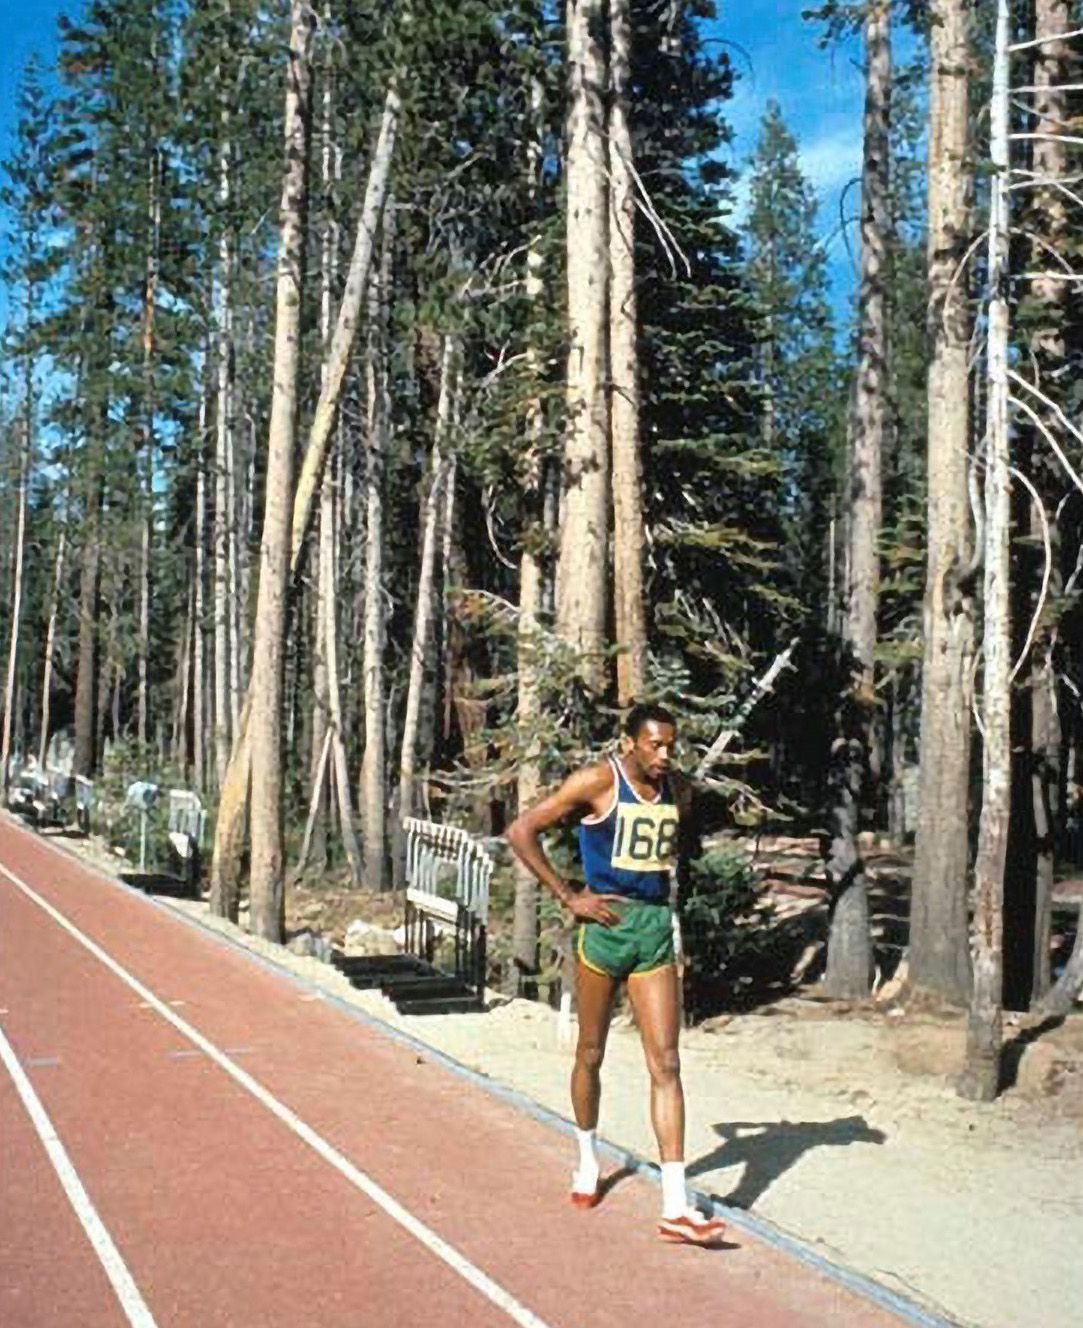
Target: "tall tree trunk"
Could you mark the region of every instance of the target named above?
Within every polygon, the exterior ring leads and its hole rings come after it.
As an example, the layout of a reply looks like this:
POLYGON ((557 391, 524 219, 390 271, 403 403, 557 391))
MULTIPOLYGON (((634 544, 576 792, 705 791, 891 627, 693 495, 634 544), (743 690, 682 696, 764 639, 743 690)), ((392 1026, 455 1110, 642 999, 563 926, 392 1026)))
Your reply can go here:
POLYGON ((327 782, 328 762, 324 759, 329 717, 328 684, 324 626, 327 614, 327 599, 334 596, 334 589, 324 577, 324 559, 322 555, 324 514, 322 499, 319 540, 321 555, 317 560, 314 575, 316 598, 313 628, 313 661, 310 760, 310 775, 313 785, 314 817, 306 855, 307 862, 318 871, 326 870, 328 863, 327 838, 327 821, 329 806, 327 782))
POLYGON ((314 514, 319 487, 333 435, 344 378, 366 294, 371 269, 375 236, 383 213, 400 113, 400 101, 394 76, 386 94, 378 139, 372 159, 352 256, 320 395, 314 415, 298 483, 292 522, 293 569, 298 563, 306 532, 314 514))
POLYGON ((559 635, 581 654, 580 672, 586 685, 595 692, 605 688, 604 657, 608 596, 608 415, 606 395, 607 352, 608 203, 604 103, 607 81, 603 35, 605 12, 604 0, 568 0, 567 31, 570 98, 566 163, 567 201, 567 261, 569 344, 567 372, 567 420, 557 593, 557 627, 559 635))
POLYGON ((97 756, 96 706, 98 677, 98 613, 101 524, 101 487, 99 479, 93 483, 84 526, 84 540, 81 552, 78 621, 78 654, 74 719, 74 742, 73 773, 90 778, 95 772, 97 756))
MULTIPOLYGON (((370 167, 351 263, 333 337, 328 367, 310 431, 308 445, 297 482, 293 505, 289 574, 295 584, 333 432, 342 386, 368 284, 375 235, 384 207, 401 105, 394 78, 386 95, 378 141, 370 167)), ((249 732, 250 695, 244 704, 219 803, 211 875, 211 910, 224 916, 235 916, 244 838, 244 821, 251 778, 251 744, 249 732)))
POLYGON ((628 0, 610 0, 611 45, 610 50, 611 101, 609 131, 609 248, 610 268, 609 319, 611 386, 610 396, 614 522, 614 596, 616 639, 621 652, 617 658, 618 703, 623 707, 644 698, 647 681, 647 637, 642 560, 645 543, 640 445, 635 229, 636 204, 633 174, 633 142, 629 122, 631 67, 631 29, 628 0))
POLYGON ((8 787, 13 721, 16 711, 17 668, 23 593, 27 497, 33 441, 33 392, 28 373, 28 395, 23 422, 16 509, 16 524, 8 652, 4 701, 2 735, 0 742, 0 780, 5 797, 8 787))
POLYGON ((985 485, 983 680, 983 794, 975 872, 974 931, 974 980, 969 1015, 965 1066, 959 1084, 959 1094, 972 1100, 991 1101, 999 1091, 1002 1025, 1004 872, 1011 805, 1011 742, 1010 738, 1011 658, 1009 559, 1010 522, 1008 350, 1009 340, 1008 280, 1009 270, 1008 168, 1009 164, 1009 0, 998 0, 996 49, 991 116, 991 157, 995 173, 992 178, 989 262, 991 296, 988 315, 988 404, 985 485))
POLYGON ((206 686, 205 663, 206 656, 205 609, 206 547, 206 443, 208 392, 206 377, 208 357, 204 354, 204 382, 201 388, 198 429, 194 545, 194 618, 192 688, 192 739, 193 781, 196 790, 202 795, 206 786, 206 712, 205 708, 206 686))
POLYGON ((925 599, 920 754, 920 807, 917 827, 910 924, 909 973, 911 986, 962 1006, 970 991, 968 908, 968 808, 970 752, 970 676, 974 647, 974 606, 969 577, 972 545, 968 491, 969 406, 968 365, 970 326, 966 280, 958 272, 967 247, 972 174, 969 144, 969 7, 965 0, 936 0, 932 8, 928 137, 928 208, 929 338, 927 471, 928 543, 925 599))
POLYGON ((192 667, 192 652, 194 633, 194 583, 190 581, 188 587, 184 632, 178 646, 178 653, 173 714, 173 726, 171 746, 171 759, 174 765, 187 776, 188 762, 188 730, 189 726, 192 667))
MULTIPOLYGON (((310 860, 318 872, 327 868, 328 764, 326 746, 329 717, 328 679, 325 626, 328 613, 328 600, 334 598, 335 590, 325 555, 325 543, 334 538, 330 528, 333 515, 330 486, 325 475, 320 496, 319 554, 314 571, 316 597, 313 652, 310 771, 313 787, 310 831, 306 836, 303 866, 310 860)), ((331 333, 333 280, 337 242, 337 229, 334 219, 332 122, 333 97, 331 61, 325 58, 323 68, 321 130, 321 174, 322 196, 320 275, 320 324, 325 373, 331 333)), ((325 5, 323 22, 329 31, 330 11, 325 5)))
POLYGON ((284 928, 282 762, 282 731, 287 587, 290 561, 289 525, 293 494, 293 460, 296 443, 310 108, 309 46, 315 16, 304 0, 292 0, 285 120, 286 161, 281 205, 280 240, 276 287, 276 315, 272 397, 250 704, 251 752, 251 846, 250 921, 253 932, 269 940, 281 940, 284 928))
MULTIPOLYGON (((330 727, 332 732, 331 753, 335 777, 340 832, 352 880, 356 884, 362 879, 363 871, 360 850, 356 837, 349 771, 345 747, 339 669, 337 611, 338 599, 332 592, 323 596, 323 621, 321 625, 325 653, 330 727)), ((337 585, 335 549, 334 497, 330 474, 324 476, 320 533, 320 582, 329 586, 337 585)))
MULTIPOLYGON (((1035 666, 1031 671, 1031 790, 1036 846, 1036 869, 1030 997, 1040 1001, 1050 987, 1052 896, 1055 877, 1061 750, 1061 733, 1050 632, 1044 631, 1035 646, 1035 666)), ((1035 48, 1033 75, 1034 132, 1048 135, 1033 142, 1032 168, 1038 180, 1059 180, 1068 173, 1066 144, 1060 138, 1071 112, 1062 85, 1069 82, 1073 66, 1069 44, 1047 39, 1073 29, 1071 0, 1034 0, 1034 35, 1042 44, 1035 48)), ((1043 378, 1064 368, 1067 283, 1038 277, 1031 285, 1031 299, 1041 312, 1040 324, 1031 335, 1032 358, 1043 378)), ((1058 188, 1038 186, 1031 195, 1031 224, 1042 242, 1032 244, 1031 269, 1041 272, 1050 265, 1050 250, 1063 254, 1071 239, 1066 197, 1058 188)), ((1034 467, 1039 497, 1048 502, 1054 561, 1054 594, 1064 589, 1059 564, 1058 496, 1064 485, 1063 474, 1040 443, 1034 457, 1043 456, 1043 465, 1034 467)), ((1031 539, 1043 540, 1041 514, 1031 507, 1031 539)))
POLYGON ((213 302, 216 333, 217 377, 214 538, 214 726, 216 773, 219 789, 223 787, 230 755, 231 713, 229 693, 231 637, 229 562, 232 503, 230 483, 233 427, 232 410, 233 349, 232 344, 232 243, 227 213, 230 196, 230 145, 227 109, 222 110, 222 137, 219 148, 219 204, 223 211, 223 229, 219 244, 217 279, 213 302))
POLYGON ((40 767, 44 767, 49 737, 53 661, 60 596, 64 574, 64 562, 67 530, 66 517, 58 535, 53 582, 45 644, 42 686, 42 702, 38 759, 40 767))
POLYGON ((366 375, 368 402, 365 502, 366 506, 364 607, 363 700, 365 744, 361 770, 359 800, 364 851, 364 881, 372 890, 384 888, 387 856, 386 823, 386 772, 384 651, 383 520, 384 471, 390 411, 388 396, 387 347, 393 248, 393 209, 389 208, 384 215, 383 246, 380 275, 369 291, 369 326, 366 375))
MULTIPOLYGON (((541 395, 542 355, 534 333, 544 300, 544 259, 541 251, 540 220, 537 195, 543 154, 544 110, 542 84, 538 78, 532 84, 533 130, 528 149, 528 173, 536 227, 529 244, 526 259, 525 293, 530 311, 526 352, 530 386, 526 407, 526 428, 529 451, 520 573, 519 614, 517 629, 517 732, 518 736, 517 805, 521 811, 531 805, 542 793, 541 741, 538 730, 542 711, 541 678, 538 655, 539 627, 543 607, 544 567, 542 553, 545 468, 542 452, 544 418, 541 395)), ((537 878, 516 855, 512 951, 514 987, 532 996, 532 980, 538 969, 539 895, 537 878)))
POLYGON ((155 450, 155 385, 154 358, 155 318, 158 282, 161 203, 160 198, 160 155, 156 144, 150 154, 148 189, 147 241, 142 322, 143 382, 142 431, 144 481, 144 510, 141 528, 138 641, 137 648, 137 737, 141 748, 145 749, 148 741, 149 697, 148 671, 150 647, 150 591, 154 504, 155 450))
POLYGON ((457 360, 454 338, 447 334, 444 339, 439 397, 435 424, 429 483, 422 510, 420 566, 406 706, 401 743, 397 816, 393 832, 394 875, 396 887, 401 888, 405 882, 405 833, 402 826, 403 819, 414 814, 417 741, 430 639, 432 632, 437 525, 448 465, 447 436, 456 391, 457 360))
POLYGON ((859 997, 868 994, 873 970, 865 867, 858 849, 860 815, 874 744, 874 692, 882 496, 881 463, 886 416, 887 352, 887 268, 889 164, 889 118, 891 67, 889 0, 872 0, 866 18, 866 93, 863 155, 858 359, 850 428, 850 492, 848 577, 844 637, 851 656, 855 693, 843 701, 842 731, 836 750, 834 833, 828 870, 833 898, 824 990, 836 996, 859 997))

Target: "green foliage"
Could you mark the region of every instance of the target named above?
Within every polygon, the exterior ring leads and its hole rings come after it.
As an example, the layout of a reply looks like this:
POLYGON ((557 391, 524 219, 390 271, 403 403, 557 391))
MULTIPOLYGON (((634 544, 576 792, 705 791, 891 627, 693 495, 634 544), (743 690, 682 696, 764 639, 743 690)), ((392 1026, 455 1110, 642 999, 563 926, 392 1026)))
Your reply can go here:
POLYGON ((752 983, 756 967, 771 950, 773 910, 763 899, 760 881, 745 852, 735 848, 713 848, 689 864, 681 889, 680 915, 685 958, 685 1000, 687 1014, 696 1019, 740 1003, 745 989, 752 983))
POLYGON ((826 530, 837 505, 845 443, 845 424, 838 384, 847 370, 835 348, 835 327, 828 299, 824 246, 811 241, 818 229, 818 209, 813 188, 801 172, 798 146, 776 102, 768 102, 750 172, 750 206, 746 236, 749 282, 762 317, 757 369, 765 398, 762 430, 764 440, 778 455, 784 481, 780 501, 788 556, 778 570, 776 585, 802 606, 793 616, 804 625, 817 626, 827 594, 826 530))

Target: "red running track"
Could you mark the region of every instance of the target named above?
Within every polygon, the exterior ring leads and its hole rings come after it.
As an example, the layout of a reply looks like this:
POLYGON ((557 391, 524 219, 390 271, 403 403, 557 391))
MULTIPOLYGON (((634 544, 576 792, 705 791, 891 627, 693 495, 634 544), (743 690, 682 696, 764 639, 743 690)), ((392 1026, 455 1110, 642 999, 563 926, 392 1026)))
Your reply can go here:
POLYGON ((743 1328, 894 1328, 904 1321, 790 1255, 741 1232, 730 1249, 712 1253, 663 1245, 654 1235, 658 1190, 637 1177, 616 1184, 600 1207, 584 1214, 567 1205, 570 1141, 554 1128, 233 947, 108 880, 6 819, 0 822, 0 1026, 146 1309, 126 1312, 62 1186, 9 1070, 0 1065, 0 1323, 5 1328, 151 1328, 348 1328, 425 1324, 549 1328, 625 1328, 630 1323, 739 1325, 743 1328))

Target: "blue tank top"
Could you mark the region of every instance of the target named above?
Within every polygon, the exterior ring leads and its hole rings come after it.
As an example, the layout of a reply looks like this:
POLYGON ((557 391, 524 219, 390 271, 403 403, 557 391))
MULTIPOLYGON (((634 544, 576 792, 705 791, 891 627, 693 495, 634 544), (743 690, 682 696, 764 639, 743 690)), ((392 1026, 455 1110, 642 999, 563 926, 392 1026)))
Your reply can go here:
POLYGON ((603 816, 583 818, 578 830, 581 859, 586 880, 592 890, 652 901, 663 901, 669 898, 671 872, 676 867, 678 811, 670 781, 666 778, 656 800, 648 802, 638 794, 625 775, 619 761, 610 758, 615 784, 611 805, 603 816))

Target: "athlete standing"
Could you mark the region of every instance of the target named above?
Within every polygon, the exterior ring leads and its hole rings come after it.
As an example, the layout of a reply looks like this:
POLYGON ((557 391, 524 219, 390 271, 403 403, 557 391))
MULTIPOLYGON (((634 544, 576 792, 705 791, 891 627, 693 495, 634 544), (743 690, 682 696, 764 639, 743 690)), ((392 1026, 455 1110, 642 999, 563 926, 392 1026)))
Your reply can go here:
POLYGON ((685 1113, 678 1050, 680 1006, 670 893, 682 813, 687 817, 690 789, 673 768, 677 721, 661 706, 641 704, 628 713, 618 755, 574 772, 555 792, 520 813, 507 832, 507 840, 522 861, 580 923, 577 936, 578 1041, 570 1086, 579 1144, 579 1163, 573 1177, 571 1199, 579 1207, 593 1207, 598 1201, 600 1176, 596 1148, 601 1069, 616 990, 624 979, 639 1029, 651 1083, 651 1115, 661 1158, 663 1208, 658 1228, 661 1238, 680 1243, 715 1245, 722 1239, 724 1223, 701 1215, 688 1201, 684 1155, 685 1113), (578 812, 580 854, 587 887, 578 890, 557 873, 539 841, 540 833, 578 812))

